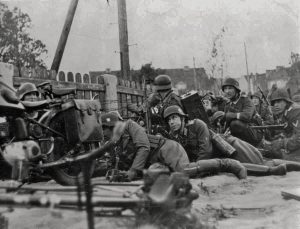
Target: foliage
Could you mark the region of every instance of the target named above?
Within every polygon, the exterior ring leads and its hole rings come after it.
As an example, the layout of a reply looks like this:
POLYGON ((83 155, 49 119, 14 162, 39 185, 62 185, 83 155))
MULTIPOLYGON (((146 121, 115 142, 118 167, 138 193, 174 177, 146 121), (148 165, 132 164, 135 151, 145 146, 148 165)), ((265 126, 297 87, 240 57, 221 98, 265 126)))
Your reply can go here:
POLYGON ((219 78, 223 78, 224 72, 225 74, 224 69, 225 71, 227 66, 226 61, 226 57, 223 46, 223 38, 226 31, 226 27, 222 27, 220 32, 214 37, 212 49, 211 49, 209 58, 206 63, 207 65, 207 73, 210 77, 219 78))
POLYGON ((291 67, 287 69, 289 73, 290 76, 294 76, 299 74, 300 70, 300 55, 297 53, 295 53, 291 52, 290 62, 291 66, 291 67))
POLYGON ((155 77, 160 74, 164 74, 165 72, 165 70, 158 68, 159 69, 155 69, 153 66, 152 68, 152 63, 148 63, 144 65, 142 65, 141 69, 132 76, 133 80, 141 82, 143 82, 143 77, 145 76, 146 83, 148 84, 153 82, 155 77))
POLYGON ((41 40, 37 40, 32 37, 29 33, 31 26, 31 20, 28 14, 21 12, 21 10, 15 7, 14 9, 10 10, 6 4, 0 2, 0 61, 2 62, 14 64, 18 67, 32 67, 39 66, 46 67, 44 62, 42 58, 47 52, 46 46, 41 40))

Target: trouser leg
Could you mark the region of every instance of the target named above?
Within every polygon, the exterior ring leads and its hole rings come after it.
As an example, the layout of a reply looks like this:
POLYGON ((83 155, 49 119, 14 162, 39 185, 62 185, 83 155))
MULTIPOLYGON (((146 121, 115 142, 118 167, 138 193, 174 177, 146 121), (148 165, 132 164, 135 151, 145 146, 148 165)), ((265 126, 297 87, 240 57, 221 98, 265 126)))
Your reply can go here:
POLYGON ((227 172, 232 173, 238 177, 239 179, 243 179, 247 177, 247 173, 245 167, 238 161, 231 159, 210 159, 208 160, 200 160, 196 162, 190 163, 184 170, 185 173, 192 177, 202 175, 200 174, 208 173, 212 173, 227 172))
POLYGON ((247 169, 247 173, 248 175, 259 176, 279 175, 286 175, 287 169, 284 163, 277 166, 258 165, 254 164, 246 163, 242 163, 246 168, 247 169))
POLYGON ((283 164, 285 164, 288 172, 293 171, 300 171, 300 162, 292 161, 278 159, 274 159, 269 162, 267 162, 267 164, 271 162, 275 165, 277 166, 283 164))

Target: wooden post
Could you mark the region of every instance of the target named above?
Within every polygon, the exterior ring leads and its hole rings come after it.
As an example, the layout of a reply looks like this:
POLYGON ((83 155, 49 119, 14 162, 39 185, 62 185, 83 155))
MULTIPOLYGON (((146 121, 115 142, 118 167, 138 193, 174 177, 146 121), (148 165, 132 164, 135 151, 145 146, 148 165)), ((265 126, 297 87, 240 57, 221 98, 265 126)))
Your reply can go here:
POLYGON ((119 32, 119 36, 120 52, 121 64, 120 62, 122 73, 123 73, 121 77, 131 80, 129 60, 129 55, 128 36, 127 21, 126 4, 126 0, 117 0, 118 8, 118 16, 119 32))
POLYGON ((251 82, 249 74, 248 65, 247 54, 246 45, 244 41, 244 45, 245 57, 246 63, 247 77, 246 78, 248 82, 248 92, 251 92, 251 85, 250 84, 251 82))
POLYGON ((103 76, 105 88, 105 99, 104 108, 106 112, 113 111, 117 111, 118 109, 118 104, 117 85, 117 77, 113 75, 108 74, 104 74, 103 76))
POLYGON ((18 73, 16 67, 11 64, 4 63, 0 62, 0 81, 1 81, 12 87, 13 87, 13 76, 15 76, 14 72, 18 73))
POLYGON ((71 0, 64 26, 59 40, 58 44, 53 61, 51 66, 51 70, 56 70, 54 71, 58 72, 65 47, 68 37, 71 27, 75 13, 78 4, 78 0, 71 0))
POLYGON ((195 57, 193 57, 193 66, 194 80, 194 84, 195 90, 199 91, 198 90, 198 84, 196 71, 195 64, 195 57))

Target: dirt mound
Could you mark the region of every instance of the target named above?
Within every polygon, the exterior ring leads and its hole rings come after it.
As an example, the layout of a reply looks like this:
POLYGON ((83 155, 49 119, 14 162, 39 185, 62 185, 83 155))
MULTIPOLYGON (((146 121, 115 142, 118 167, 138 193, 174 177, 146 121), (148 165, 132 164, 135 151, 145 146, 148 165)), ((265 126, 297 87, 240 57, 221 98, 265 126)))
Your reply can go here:
POLYGON ((300 202, 295 200, 285 200, 281 195, 281 191, 294 189, 300 187, 299 173, 293 172, 284 176, 250 177, 246 180, 239 180, 232 176, 223 175, 194 180, 191 181, 194 187, 200 194, 199 200, 194 201, 193 207, 195 211, 201 219, 218 228, 299 228, 300 224, 300 202))

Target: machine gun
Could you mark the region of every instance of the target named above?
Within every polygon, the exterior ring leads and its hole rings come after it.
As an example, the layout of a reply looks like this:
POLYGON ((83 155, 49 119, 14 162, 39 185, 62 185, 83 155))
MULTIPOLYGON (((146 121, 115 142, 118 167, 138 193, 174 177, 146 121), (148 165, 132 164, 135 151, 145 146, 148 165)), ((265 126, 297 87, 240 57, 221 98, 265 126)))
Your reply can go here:
POLYGON ((90 187, 90 195, 93 195, 89 199, 82 196, 80 187, 72 186, 67 187, 39 186, 16 187, 8 186, 0 186, 0 189, 8 191, 10 193, 4 193, 0 195, 0 206, 36 208, 48 208, 54 212, 54 209, 85 210, 89 215, 87 205, 90 201, 91 215, 92 218, 88 219, 88 228, 91 229, 95 228, 93 217, 102 216, 107 216, 122 217, 127 216, 122 214, 124 210, 129 209, 134 213, 136 223, 140 225, 147 224, 154 224, 161 227, 175 228, 175 224, 179 228, 191 228, 187 225, 195 225, 200 224, 198 220, 190 211, 193 200, 197 199, 199 195, 193 190, 188 177, 182 173, 171 173, 163 169, 150 169, 144 171, 144 182, 139 184, 94 182, 92 180, 89 185, 90 187))
POLYGON ((262 130, 284 130, 286 127, 286 125, 282 124, 278 125, 271 125, 255 126, 250 126, 251 129, 262 130))

